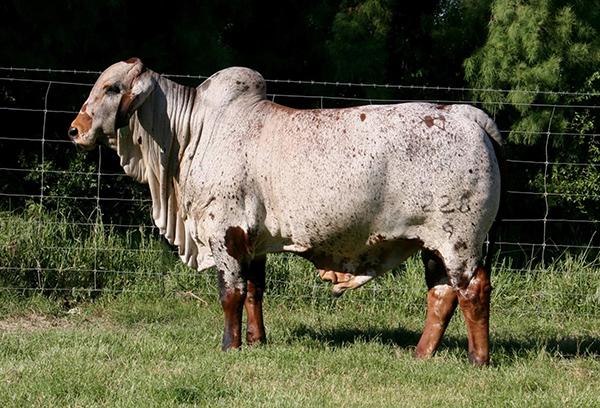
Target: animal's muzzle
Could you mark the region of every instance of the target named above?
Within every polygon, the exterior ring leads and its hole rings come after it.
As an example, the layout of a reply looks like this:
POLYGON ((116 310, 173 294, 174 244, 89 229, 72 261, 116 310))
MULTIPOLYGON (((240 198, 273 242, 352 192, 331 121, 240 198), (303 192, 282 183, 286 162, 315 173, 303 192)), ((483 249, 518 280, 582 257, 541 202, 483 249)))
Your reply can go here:
POLYGON ((90 144, 86 137, 87 133, 82 130, 80 125, 74 122, 69 129, 67 133, 72 142, 74 143, 79 151, 90 151, 95 147, 95 143, 90 144))
POLYGON ((84 103, 84 106, 75 119, 71 124, 69 129, 68 134, 70 138, 73 142, 80 143, 82 142, 82 138, 90 132, 92 125, 92 118, 85 110, 86 105, 84 103))

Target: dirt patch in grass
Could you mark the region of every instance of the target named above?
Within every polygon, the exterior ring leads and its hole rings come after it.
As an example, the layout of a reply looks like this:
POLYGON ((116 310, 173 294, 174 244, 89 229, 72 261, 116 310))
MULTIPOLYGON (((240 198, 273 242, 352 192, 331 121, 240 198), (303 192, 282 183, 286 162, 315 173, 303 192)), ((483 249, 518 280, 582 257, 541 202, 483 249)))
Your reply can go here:
POLYGON ((22 332, 20 331, 29 332, 59 328, 59 329, 72 327, 75 323, 67 318, 50 316, 37 313, 29 313, 31 314, 11 316, 4 319, 0 320, 0 333, 22 332))

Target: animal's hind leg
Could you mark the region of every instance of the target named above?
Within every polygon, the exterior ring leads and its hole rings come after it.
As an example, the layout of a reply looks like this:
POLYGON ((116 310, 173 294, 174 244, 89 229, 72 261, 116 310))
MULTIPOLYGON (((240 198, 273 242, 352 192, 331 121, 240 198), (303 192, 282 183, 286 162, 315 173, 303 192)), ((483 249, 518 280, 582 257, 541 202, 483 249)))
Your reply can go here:
POLYGON ((434 253, 423 248, 422 253, 422 257, 425 267, 426 277, 426 281, 428 289, 427 302, 427 312, 425 326, 421 337, 415 351, 416 358, 427 358, 432 356, 438 348, 439 344, 458 303, 456 292, 449 283, 446 270, 442 259, 434 253))
POLYGON ((266 258, 263 256, 250 262, 246 273, 247 279, 247 293, 244 305, 247 316, 247 323, 246 340, 249 345, 266 342, 266 335, 263 320, 263 316, 262 303, 265 286, 265 274, 266 258))
POLYGON ((467 328, 468 341, 469 361, 476 365, 487 365, 489 362, 489 315, 491 290, 490 275, 489 271, 480 265, 476 270, 470 281, 462 282, 458 282, 458 300, 462 311, 464 315, 467 328))

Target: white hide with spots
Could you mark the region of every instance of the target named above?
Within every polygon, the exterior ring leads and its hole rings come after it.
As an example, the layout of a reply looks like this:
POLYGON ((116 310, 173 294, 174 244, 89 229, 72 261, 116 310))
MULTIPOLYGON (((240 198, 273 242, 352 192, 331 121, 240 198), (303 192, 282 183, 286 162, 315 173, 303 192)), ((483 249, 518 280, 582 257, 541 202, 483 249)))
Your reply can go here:
MULTIPOLYGON (((321 269, 349 273, 356 277, 354 288, 398 264, 422 247, 438 252, 446 265, 451 282, 454 286, 469 279, 480 261, 482 244, 498 210, 500 195, 500 172, 491 137, 501 145, 499 132, 491 119, 480 110, 468 105, 441 106, 427 103, 414 103, 317 110, 295 110, 268 101, 265 96, 265 83, 261 75, 247 68, 229 68, 215 74, 196 89, 180 86, 150 71, 154 86, 124 129, 119 130, 116 147, 126 173, 149 184, 152 196, 154 221, 168 240, 179 247, 180 256, 190 266, 201 269, 213 264, 208 242, 222 240, 229 227, 240 227, 247 235, 249 242, 247 258, 270 252, 289 251, 303 255, 321 269)), ((119 70, 122 62, 111 67, 102 75, 119 70)))

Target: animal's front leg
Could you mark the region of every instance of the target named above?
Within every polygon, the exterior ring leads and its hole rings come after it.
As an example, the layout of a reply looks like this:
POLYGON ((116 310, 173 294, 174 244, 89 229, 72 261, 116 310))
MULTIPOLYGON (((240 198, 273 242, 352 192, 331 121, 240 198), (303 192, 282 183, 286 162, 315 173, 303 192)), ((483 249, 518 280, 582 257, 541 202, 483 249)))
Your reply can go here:
POLYGON ((251 261, 246 271, 247 281, 247 295, 245 301, 245 307, 247 315, 247 323, 246 340, 248 345, 264 343, 266 340, 266 335, 263 320, 262 302, 265 286, 265 274, 266 258, 262 256, 251 261))
POLYGON ((242 310, 247 294, 247 286, 245 277, 243 275, 242 265, 243 259, 239 260, 235 257, 227 250, 228 246, 231 248, 231 243, 224 240, 211 240, 211 247, 217 271, 220 299, 224 314, 224 331, 222 343, 222 350, 225 351, 234 348, 239 348, 241 344, 242 310))
POLYGON ((246 296, 246 286, 243 279, 238 280, 237 277, 231 280, 231 274, 228 274, 227 271, 219 270, 218 274, 220 297, 221 304, 224 312, 224 331, 222 343, 222 350, 225 351, 232 348, 239 348, 241 344, 242 311, 246 296), (232 287, 231 283, 235 284, 232 287))

